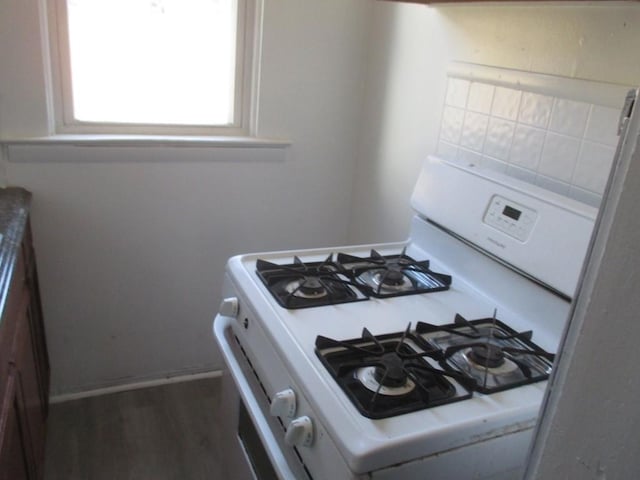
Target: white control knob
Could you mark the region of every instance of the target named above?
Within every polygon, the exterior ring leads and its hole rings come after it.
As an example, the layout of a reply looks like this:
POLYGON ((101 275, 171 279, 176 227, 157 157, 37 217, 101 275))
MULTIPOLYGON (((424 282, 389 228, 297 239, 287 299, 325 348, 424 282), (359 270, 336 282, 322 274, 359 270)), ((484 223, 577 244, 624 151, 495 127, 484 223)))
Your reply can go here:
POLYGON ((283 417, 282 418, 286 417, 290 418, 294 417, 297 406, 296 397, 295 392, 291 389, 286 389, 275 394, 271 402, 270 409, 271 416, 283 417))
POLYGON ((237 317, 239 309, 238 303, 238 299, 235 297, 229 297, 223 299, 220 305, 219 310, 220 315, 230 317, 237 317))
POLYGON ((311 419, 307 416, 301 416, 291 421, 287 429, 285 436, 285 443, 290 446, 303 446, 307 447, 311 445, 313 441, 313 425, 311 419))

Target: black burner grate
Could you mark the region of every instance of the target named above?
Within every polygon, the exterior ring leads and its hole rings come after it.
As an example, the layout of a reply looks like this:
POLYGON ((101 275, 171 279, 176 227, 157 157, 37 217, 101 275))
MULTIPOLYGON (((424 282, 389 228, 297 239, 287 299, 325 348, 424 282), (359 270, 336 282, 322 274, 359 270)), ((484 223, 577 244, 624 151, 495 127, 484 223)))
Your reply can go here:
POLYGON ((291 264, 281 265, 258 259, 256 263, 256 273, 282 307, 291 309, 330 305, 365 300, 370 297, 383 298, 448 290, 452 280, 451 276, 429 270, 429 261, 417 261, 408 256, 404 250, 398 255, 389 255, 383 256, 372 249, 370 257, 364 258, 339 253, 335 262, 331 253, 324 262, 303 262, 296 256, 291 264))
POLYGON ((413 333, 410 324, 404 332, 374 336, 365 328, 360 338, 341 341, 322 336, 315 337, 316 354, 359 411, 368 418, 380 419, 467 399, 475 392, 490 394, 548 379, 555 356, 533 343, 531 331, 517 332, 494 317, 469 320, 456 314, 454 324, 438 325, 420 322, 413 333))
POLYGON ((398 255, 382 255, 375 250, 371 250, 370 256, 365 258, 339 253, 337 257, 337 262, 366 293, 374 297, 382 298, 442 291, 448 289, 452 281, 451 276, 431 271, 429 261, 417 261, 407 255, 404 250, 398 255))
POLYGON ((316 340, 316 354, 362 415, 374 419, 385 418, 470 398, 473 381, 454 372, 441 370, 426 359, 440 358, 441 352, 432 348, 428 343, 410 333, 410 325, 405 332, 375 336, 365 329, 360 339, 341 341, 319 336, 316 340))
POLYGON ((288 265, 278 265, 259 259, 256 264, 257 274, 281 306, 292 309, 337 304, 368 299, 361 294, 353 282, 340 273, 339 269, 332 260, 332 254, 324 262, 317 262, 303 263, 298 257, 294 257, 293 263, 288 265))
POLYGON ((531 331, 517 332, 502 322, 494 318, 484 318, 470 321, 460 315, 456 315, 454 323, 442 326, 419 322, 416 327, 416 333, 441 349, 443 354, 440 360, 441 366, 449 371, 460 372, 476 380, 475 390, 481 393, 489 394, 547 379, 551 371, 555 356, 533 343, 531 331))

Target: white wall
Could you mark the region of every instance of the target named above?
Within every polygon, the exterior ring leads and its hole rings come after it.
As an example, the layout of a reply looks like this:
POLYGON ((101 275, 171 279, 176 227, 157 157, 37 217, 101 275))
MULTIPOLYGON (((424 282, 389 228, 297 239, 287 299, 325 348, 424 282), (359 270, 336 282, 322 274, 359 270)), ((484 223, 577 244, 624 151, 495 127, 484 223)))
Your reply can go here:
MULTIPOLYGON (((68 393, 112 384, 221 367, 209 327, 219 303, 224 264, 229 255, 250 251, 331 245, 346 242, 363 78, 368 18, 372 4, 365 0, 265 0, 259 134, 291 139, 291 146, 283 149, 243 148, 185 148, 37 146, 11 146, 6 170, 9 184, 24 186, 34 192, 32 215, 52 371, 53 393, 68 393)), ((0 22, 3 26, 18 18, 23 26, 7 33, 0 45, 0 98, 14 98, 26 88, 19 83, 23 78, 31 92, 22 111, 22 102, 0 103, 0 118, 4 119, 3 133, 41 134, 47 130, 42 43, 38 41, 37 2, 3 1, 0 22)))
MULTIPOLYGON (((445 66, 454 60, 623 84, 640 85, 640 62, 631 60, 640 47, 640 6, 632 4, 598 5, 487 5, 430 7, 379 2, 375 4, 365 103, 364 130, 357 167, 350 238, 355 241, 381 241, 402 238, 408 230, 410 193, 424 155, 435 151, 438 124, 445 94, 445 66)), ((622 190, 619 212, 610 212, 611 236, 600 238, 597 252, 604 262, 592 265, 586 289, 581 292, 569 336, 558 366, 558 384, 551 390, 527 478, 625 479, 638 477, 637 434, 639 381, 635 367, 638 355, 632 339, 638 339, 637 249, 639 232, 636 212, 640 193, 637 153, 622 190), (594 382, 594 371, 604 379, 594 382), (602 277, 595 275, 601 266, 602 277)))
POLYGON ((635 107, 629 126, 629 133, 613 176, 608 197, 603 205, 599 231, 596 236, 580 293, 574 304, 574 310, 545 400, 525 478, 529 480, 554 478, 605 480, 625 480, 638 477, 640 470, 640 457, 637 450, 637 433, 640 426, 640 377, 636 368, 640 357, 637 347, 640 330, 638 315, 640 304, 638 273, 640 269, 640 221, 637 210, 640 199, 640 109, 635 107))
POLYGON ((49 124, 44 65, 47 55, 42 47, 44 38, 41 32, 41 25, 44 0, 1 0, 0 5, 0 135, 46 135, 49 130, 49 124))
MULTIPOLYGON (((629 84, 640 84, 640 63, 630 60, 640 44, 639 5, 427 6, 365 0, 266 0, 260 107, 260 134, 292 139, 288 149, 48 147, 11 147, 7 170, 8 182, 25 186, 34 192, 33 218, 53 372, 53 392, 70 392, 120 382, 213 368, 220 364, 209 333, 210 320, 217 307, 224 261, 232 253, 280 248, 293 248, 405 238, 411 213, 407 202, 422 158, 435 147, 449 61, 458 60, 629 84)), ((43 0, 2 0, 0 6, 0 131, 4 134, 46 134, 49 118, 44 89, 46 56, 39 31, 38 9, 43 0)))
POLYGON ((363 132, 354 187, 353 220, 350 225, 350 239, 355 242, 397 240, 405 238, 412 213, 409 206, 409 198, 422 158, 435 150, 440 118, 445 94, 447 65, 453 60, 622 84, 640 85, 640 64, 629 59, 640 46, 640 6, 631 4, 600 5, 584 4, 434 6, 375 2, 370 43, 363 132))

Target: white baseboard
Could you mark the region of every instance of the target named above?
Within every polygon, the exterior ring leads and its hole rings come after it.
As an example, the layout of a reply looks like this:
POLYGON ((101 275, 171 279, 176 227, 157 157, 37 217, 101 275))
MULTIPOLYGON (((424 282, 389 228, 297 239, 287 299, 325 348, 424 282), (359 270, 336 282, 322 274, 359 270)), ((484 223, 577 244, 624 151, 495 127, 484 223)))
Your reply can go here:
POLYGON ((116 385, 90 390, 72 393, 54 395, 49 398, 49 403, 54 404, 96 396, 109 394, 164 385, 177 383, 208 378, 215 378, 223 375, 220 370, 206 372, 180 375, 169 377, 148 380, 116 385))

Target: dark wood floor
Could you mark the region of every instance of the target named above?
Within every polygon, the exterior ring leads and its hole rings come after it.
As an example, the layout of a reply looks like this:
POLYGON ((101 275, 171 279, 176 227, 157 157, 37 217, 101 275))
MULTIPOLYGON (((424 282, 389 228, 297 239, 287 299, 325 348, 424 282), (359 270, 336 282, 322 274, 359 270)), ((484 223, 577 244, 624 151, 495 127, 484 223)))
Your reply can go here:
POLYGON ((216 413, 220 395, 220 378, 212 378, 106 395, 51 405, 48 423, 46 451, 45 480, 206 480, 222 478, 220 472, 220 433, 216 425, 216 413))

